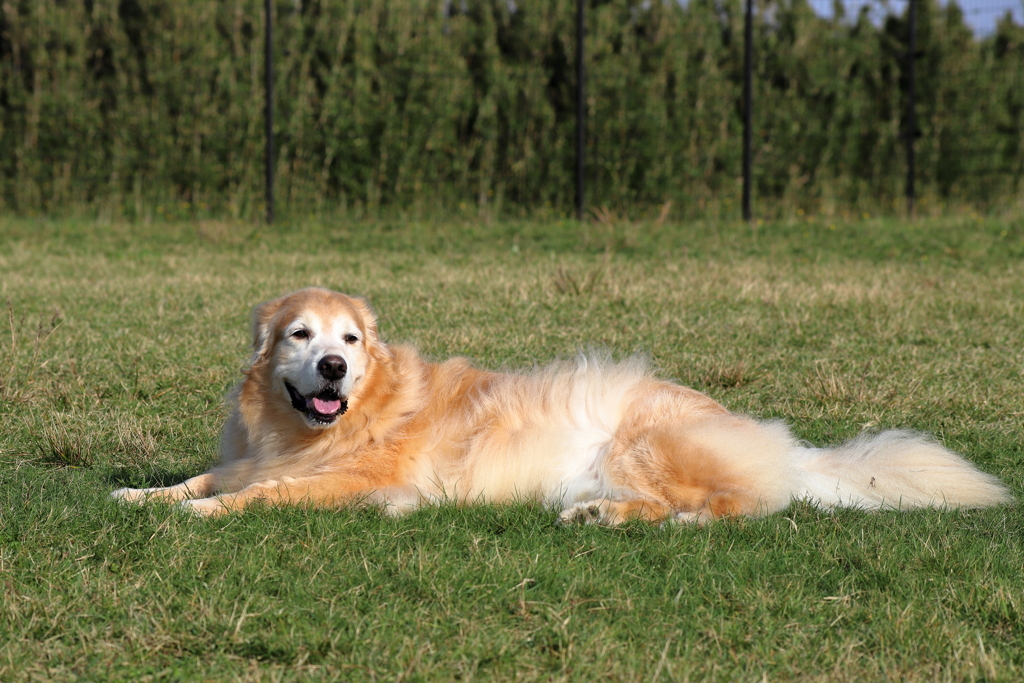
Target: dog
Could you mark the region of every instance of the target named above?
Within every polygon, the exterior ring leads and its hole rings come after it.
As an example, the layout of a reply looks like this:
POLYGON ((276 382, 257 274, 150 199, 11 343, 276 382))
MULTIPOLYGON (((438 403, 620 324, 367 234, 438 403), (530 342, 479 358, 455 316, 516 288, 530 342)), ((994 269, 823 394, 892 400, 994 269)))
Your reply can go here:
POLYGON ((253 502, 323 506, 378 505, 396 516, 444 499, 464 504, 536 500, 560 511, 556 522, 617 525, 631 519, 703 523, 722 518, 770 515, 801 499, 823 508, 908 509, 927 507, 982 508, 1012 501, 1006 485, 925 436, 896 430, 861 436, 839 447, 817 448, 800 444, 781 421, 761 421, 732 412, 697 390, 657 379, 644 361, 636 358, 616 363, 598 352, 517 375, 479 370, 462 358, 429 364, 411 346, 386 344, 379 338, 375 314, 364 299, 310 287, 258 306, 253 313, 251 363, 229 398, 231 411, 222 435, 220 463, 208 472, 168 488, 120 489, 110 494, 116 499, 178 501, 182 508, 204 516, 241 510, 253 502))

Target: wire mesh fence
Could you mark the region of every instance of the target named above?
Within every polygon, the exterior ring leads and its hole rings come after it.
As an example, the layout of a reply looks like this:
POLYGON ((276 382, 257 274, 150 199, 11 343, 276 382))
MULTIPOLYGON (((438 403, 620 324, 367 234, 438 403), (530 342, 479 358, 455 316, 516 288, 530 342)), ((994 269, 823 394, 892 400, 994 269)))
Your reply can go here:
MULTIPOLYGON (((588 205, 638 216, 670 209, 673 217, 739 217, 743 197, 745 0, 586 0, 586 96, 577 95, 576 0, 273 0, 273 168, 280 214, 460 211, 489 214, 572 214, 577 196, 577 117, 585 114, 585 177, 588 205)), ((264 162, 264 0, 7 0, 0 3, 0 209, 28 214, 84 207, 131 218, 198 212, 259 216, 266 210, 264 162)), ((756 217, 795 213, 906 212, 908 139, 914 144, 918 209, 1020 207, 1024 158, 1024 26, 1020 8, 983 0, 959 5, 917 0, 917 46, 911 57, 908 3, 755 0, 751 14, 750 200, 756 217), (910 66, 914 65, 916 106, 908 108, 910 66)))

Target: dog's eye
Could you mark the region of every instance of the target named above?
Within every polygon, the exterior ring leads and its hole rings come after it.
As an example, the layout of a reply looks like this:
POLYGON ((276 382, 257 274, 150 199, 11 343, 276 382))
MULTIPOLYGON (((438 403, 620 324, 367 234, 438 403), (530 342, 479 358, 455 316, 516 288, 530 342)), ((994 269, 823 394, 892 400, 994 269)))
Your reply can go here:
POLYGON ((354 343, 358 342, 358 338, 355 334, 349 334, 344 336, 344 341, 350 344, 354 344, 354 343))
POLYGON ((308 339, 310 335, 308 331, 304 329, 299 329, 292 332, 291 334, 291 338, 303 340, 308 339))

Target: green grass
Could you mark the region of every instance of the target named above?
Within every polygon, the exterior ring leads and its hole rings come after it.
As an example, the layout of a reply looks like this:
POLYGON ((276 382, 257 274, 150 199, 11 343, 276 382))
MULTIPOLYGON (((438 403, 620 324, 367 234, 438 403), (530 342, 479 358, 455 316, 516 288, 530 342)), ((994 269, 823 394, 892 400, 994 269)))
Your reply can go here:
POLYGON ((690 527, 555 528, 553 512, 534 506, 426 509, 396 521, 373 512, 259 508, 215 520, 187 519, 164 506, 118 507, 105 497, 115 487, 175 482, 213 463, 225 394, 246 359, 248 312, 253 304, 305 285, 323 285, 371 297, 388 340, 414 342, 431 358, 465 354, 487 368, 531 366, 597 343, 620 355, 647 353, 666 376, 699 387, 736 410, 786 419, 800 436, 820 444, 845 439, 865 428, 904 426, 928 431, 1024 493, 1024 397, 1024 222, 966 216, 908 224, 872 219, 842 224, 796 221, 759 225, 623 223, 308 223, 269 228, 215 222, 132 225, 0 219, 0 289, 11 309, 0 347, 0 680, 822 680, 1019 680, 1024 674, 1024 512, 1020 504, 988 511, 895 513, 821 512, 800 504, 769 518, 690 527))

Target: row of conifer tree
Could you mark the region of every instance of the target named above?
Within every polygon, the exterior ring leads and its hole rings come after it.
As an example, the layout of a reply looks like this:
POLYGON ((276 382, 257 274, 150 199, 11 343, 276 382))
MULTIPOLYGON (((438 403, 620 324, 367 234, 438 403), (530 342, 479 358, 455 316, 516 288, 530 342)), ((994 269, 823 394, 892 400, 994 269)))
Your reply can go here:
MULTIPOLYGON (((284 212, 473 207, 504 213, 571 209, 574 194, 575 0, 274 0, 278 202, 284 212)), ((0 7, 0 210, 28 213, 97 206, 130 216, 168 205, 255 216, 261 210, 263 147, 263 0, 11 0, 0 7)), ((918 0, 917 131, 909 131, 906 119, 908 32, 906 17, 820 16, 803 0, 759 0, 755 20, 754 201, 760 215, 792 211, 898 210, 905 185, 904 136, 916 134, 919 190, 926 202, 995 206, 1018 200, 1024 168, 1024 28, 1004 17, 994 35, 979 38, 967 27, 958 5, 918 0)), ((588 193, 592 204, 636 212, 672 201, 677 216, 734 215, 738 212, 742 122, 743 6, 738 0, 588 0, 588 193)))

